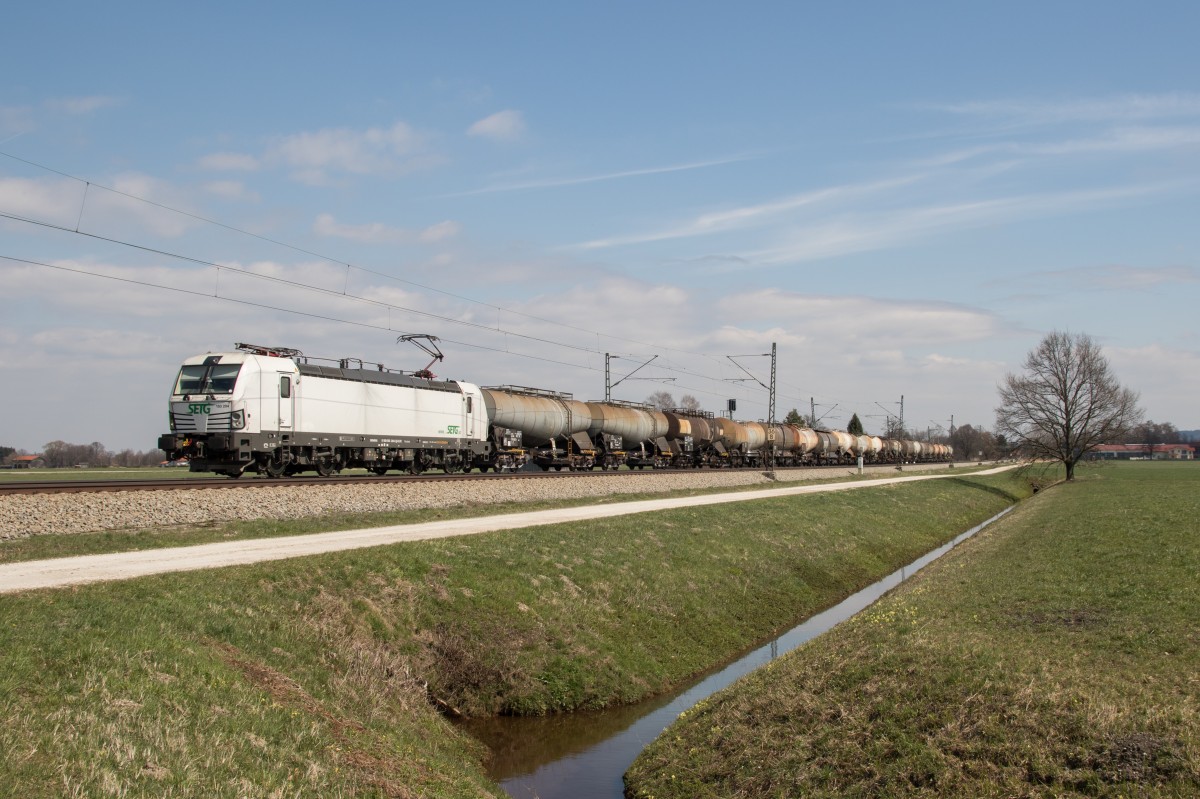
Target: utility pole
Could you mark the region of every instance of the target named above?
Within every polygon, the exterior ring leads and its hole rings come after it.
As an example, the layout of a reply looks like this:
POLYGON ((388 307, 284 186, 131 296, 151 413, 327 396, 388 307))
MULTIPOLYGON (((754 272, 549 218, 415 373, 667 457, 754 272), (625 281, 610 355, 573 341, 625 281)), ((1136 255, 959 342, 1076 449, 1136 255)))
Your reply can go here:
POLYGON ((816 422, 815 405, 815 399, 810 396, 810 416, 809 418, 810 426, 815 427, 816 422))
POLYGON ((900 401, 899 424, 902 434, 905 429, 904 422, 904 395, 900 395, 900 401))
MULTIPOLYGON (((752 380, 769 391, 769 398, 766 459, 769 477, 774 478, 774 441, 775 431, 769 426, 774 424, 776 407, 776 367, 777 345, 773 341, 770 353, 755 354, 738 356, 726 356, 729 360, 746 374, 752 380), (747 369, 735 360, 736 357, 756 357, 760 355, 764 357, 769 356, 771 361, 770 386, 765 385, 747 369)), ((736 380, 743 380, 746 378, 740 378, 736 380)))
POLYGON ((777 345, 773 341, 771 352, 771 367, 769 397, 769 423, 774 425, 776 418, 776 361, 777 345))

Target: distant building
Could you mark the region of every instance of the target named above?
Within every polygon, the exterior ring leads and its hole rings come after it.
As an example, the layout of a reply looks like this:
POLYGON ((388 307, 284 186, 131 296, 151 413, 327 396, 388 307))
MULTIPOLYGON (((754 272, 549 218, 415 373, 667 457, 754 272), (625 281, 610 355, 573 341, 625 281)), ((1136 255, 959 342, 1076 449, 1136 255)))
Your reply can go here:
POLYGON ((1129 460, 1133 459, 1172 460, 1193 460, 1195 456, 1195 447, 1188 444, 1159 444, 1155 445, 1139 444, 1106 444, 1097 447, 1089 453, 1091 457, 1104 460, 1129 460))
POLYGON ((17 469, 40 468, 45 467, 45 461, 41 455, 13 455, 10 460, 12 468, 17 469))

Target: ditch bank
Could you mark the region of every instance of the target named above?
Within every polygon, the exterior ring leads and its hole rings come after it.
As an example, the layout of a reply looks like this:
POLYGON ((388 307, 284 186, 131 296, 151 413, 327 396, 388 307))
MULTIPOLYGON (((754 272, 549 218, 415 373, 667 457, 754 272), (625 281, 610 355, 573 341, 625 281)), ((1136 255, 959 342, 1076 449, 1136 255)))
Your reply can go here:
POLYGON ((501 796, 476 765, 487 756, 480 746, 447 724, 437 711, 467 715, 550 713, 623 704, 668 691, 775 631, 786 628, 936 546, 1029 493, 1021 478, 1004 475, 960 477, 838 494, 776 499, 408 544, 208 572, 158 576, 117 584, 8 596, 0 604, 0 642, 8 668, 0 678, 0 789, 12 795, 102 794, 117 786, 131 794, 216 795, 253 787, 255 794, 501 796))
POLYGON ((1128 463, 1081 469, 1075 479, 1022 504, 984 535, 950 552, 866 611, 790 655, 784 656, 683 715, 641 754, 627 775, 627 796, 663 799, 714 799, 738 796, 1066 796, 1176 798, 1200 796, 1200 691, 1197 684, 1200 545, 1194 520, 1200 509, 1200 470, 1192 463, 1128 463))

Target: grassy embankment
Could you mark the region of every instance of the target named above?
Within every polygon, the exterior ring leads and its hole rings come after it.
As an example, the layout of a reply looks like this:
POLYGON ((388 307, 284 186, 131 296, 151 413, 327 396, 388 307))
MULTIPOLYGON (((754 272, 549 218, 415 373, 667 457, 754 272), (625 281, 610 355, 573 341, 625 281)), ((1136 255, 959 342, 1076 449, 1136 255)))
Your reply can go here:
POLYGON ((484 753, 437 714, 433 702, 469 713, 539 712, 622 703, 662 691, 883 575, 1028 492, 1021 479, 969 476, 884 488, 703 508, 388 547, 246 567, 0 597, 0 796, 493 796, 478 763, 484 753))
POLYGON ((1135 463, 1081 469, 1074 484, 1061 484, 1027 502, 979 538, 956 549, 857 618, 704 703, 674 724, 639 758, 627 777, 634 796, 658 799, 743 796, 936 797, 1029 796, 1193 797, 1200 795, 1200 527, 1200 464, 1135 463))

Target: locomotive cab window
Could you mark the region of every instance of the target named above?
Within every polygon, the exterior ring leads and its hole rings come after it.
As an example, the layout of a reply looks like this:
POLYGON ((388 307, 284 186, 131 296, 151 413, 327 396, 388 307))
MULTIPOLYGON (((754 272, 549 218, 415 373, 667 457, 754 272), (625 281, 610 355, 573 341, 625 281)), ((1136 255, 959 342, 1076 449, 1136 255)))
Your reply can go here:
POLYGON ((179 394, 232 394, 240 369, 241 364, 198 364, 196 365, 186 365, 181 368, 174 393, 179 394))

